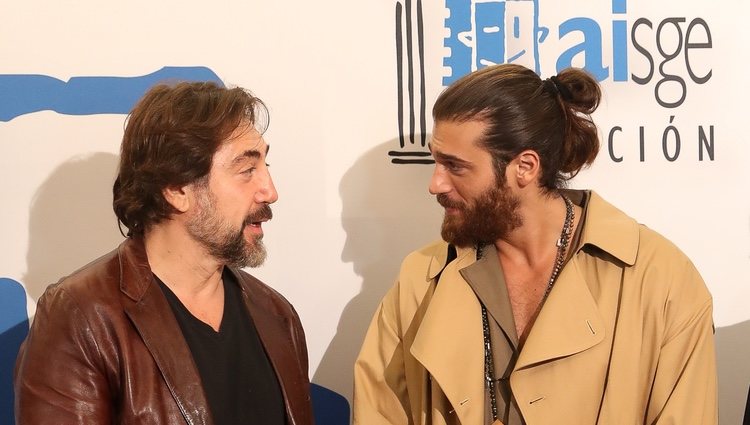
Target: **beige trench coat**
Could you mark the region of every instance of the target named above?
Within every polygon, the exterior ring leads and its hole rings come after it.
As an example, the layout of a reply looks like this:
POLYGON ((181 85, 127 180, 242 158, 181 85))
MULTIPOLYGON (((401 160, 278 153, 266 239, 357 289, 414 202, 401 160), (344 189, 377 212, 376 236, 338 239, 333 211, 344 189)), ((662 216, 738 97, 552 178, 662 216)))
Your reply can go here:
MULTIPOLYGON (((592 192, 581 246, 563 270, 528 336, 510 378, 511 388, 527 424, 650 424, 709 425, 717 423, 717 390, 711 297, 700 275, 686 256, 662 236, 639 224, 592 192)), ((395 286, 385 296, 372 321, 355 367, 354 423, 358 425, 400 424, 445 424, 484 425, 483 342, 480 303, 459 271, 476 261, 475 249, 458 249, 458 257, 446 266, 447 244, 440 241, 410 254, 405 260, 395 286), (434 280, 441 272, 439 284, 434 280)))

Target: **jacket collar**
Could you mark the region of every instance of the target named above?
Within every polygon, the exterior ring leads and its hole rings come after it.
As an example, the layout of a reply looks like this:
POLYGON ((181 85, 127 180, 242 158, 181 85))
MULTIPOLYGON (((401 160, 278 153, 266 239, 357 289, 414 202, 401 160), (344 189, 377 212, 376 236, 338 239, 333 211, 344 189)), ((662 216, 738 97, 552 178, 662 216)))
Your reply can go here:
POLYGON ((118 248, 118 255, 120 270, 120 290, 132 300, 138 302, 143 298, 149 288, 155 284, 147 257, 142 237, 128 237, 118 248))
POLYGON ((119 246, 118 253, 120 264, 120 290, 133 301, 125 304, 124 309, 150 352, 187 423, 191 425, 211 425, 213 422, 197 368, 192 359, 192 355, 179 326, 165 297, 155 281, 148 262, 142 238, 128 238, 119 246))
MULTIPOLYGON (((309 383, 300 379, 307 375, 307 370, 295 370, 300 365, 299 352, 295 349, 305 345, 305 341, 292 341, 292 335, 294 325, 288 317, 279 314, 272 302, 276 294, 252 276, 239 272, 232 268, 228 268, 241 285, 243 300, 255 326, 268 358, 276 374, 284 399, 287 415, 287 424, 292 425, 309 422, 311 418, 307 418, 300 412, 309 412, 309 406, 303 405, 309 401, 309 383)), ((308 355, 304 352, 304 361, 308 355)))
MULTIPOLYGON (((141 238, 129 238, 119 246, 120 276, 120 290, 134 302, 126 306, 125 310, 150 351, 188 424, 213 424, 198 370, 192 360, 192 355, 168 303, 154 279, 141 238)), ((288 369, 298 365, 297 352, 292 348, 300 345, 290 339, 288 330, 292 328, 289 319, 280 314, 271 301, 273 297, 268 288, 252 277, 233 268, 227 267, 241 287, 244 304, 251 317, 270 362, 276 374, 285 401, 288 423, 294 425, 298 419, 303 423, 307 420, 292 413, 297 412, 307 412, 306 406, 295 405, 307 400, 308 383, 303 382, 293 382, 292 376, 304 376, 307 371, 294 373, 288 369)))
MULTIPOLYGON (((580 206, 587 201, 587 216, 596 217, 596 220, 586 220, 581 238, 580 249, 588 245, 593 245, 608 253, 629 266, 634 264, 638 252, 639 236, 638 223, 633 219, 606 201, 594 191, 588 190, 570 190, 566 189, 561 191, 572 200, 575 204, 580 206)), ((444 242, 437 247, 434 251, 428 267, 428 278, 433 279, 444 269, 447 264, 449 244, 444 242)), ((468 251, 474 251, 474 248, 456 248, 459 257, 463 255, 468 251)))
POLYGON ((631 267, 634 263, 638 252, 639 236, 639 226, 636 221, 603 199, 595 191, 563 190, 563 193, 579 206, 587 200, 587 215, 583 231, 579 250, 588 245, 593 245, 613 256, 631 267), (597 219, 587 219, 593 216, 597 219))

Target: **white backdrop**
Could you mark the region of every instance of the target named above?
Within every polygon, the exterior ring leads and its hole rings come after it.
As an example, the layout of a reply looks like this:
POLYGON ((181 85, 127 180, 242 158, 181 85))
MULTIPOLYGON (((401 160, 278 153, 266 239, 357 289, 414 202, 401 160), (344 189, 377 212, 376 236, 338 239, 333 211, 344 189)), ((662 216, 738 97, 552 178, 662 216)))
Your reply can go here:
POLYGON ((207 67, 226 84, 249 88, 270 106, 271 124, 265 138, 273 147, 268 160, 280 197, 265 233, 270 256, 266 265, 252 272, 286 295, 298 310, 307 331, 312 380, 350 398, 353 361, 377 302, 393 281, 400 259, 409 251, 437 237, 441 211, 427 193, 430 164, 393 164, 392 159, 429 159, 410 155, 427 150, 420 143, 431 127, 430 106, 444 85, 462 71, 482 63, 512 61, 537 66, 543 78, 554 74, 559 63, 586 67, 601 77, 605 100, 595 116, 603 142, 597 163, 574 180, 571 186, 592 188, 625 211, 669 237, 693 259, 714 295, 722 425, 740 424, 750 380, 750 200, 748 196, 750 145, 743 134, 749 85, 746 71, 749 61, 746 2, 625 1, 477 0, 286 1, 228 0, 219 2, 167 1, 98 2, 90 0, 47 2, 32 0, 0 3, 0 112, 0 150, 1 238, 0 276, 22 282, 29 295, 29 310, 48 284, 115 246, 121 240, 111 208, 111 189, 125 114, 75 113, 63 108, 24 113, 28 99, 44 95, 44 86, 19 86, 13 76, 43 75, 66 81, 72 77, 138 77, 166 67, 207 67), (685 100, 671 108, 658 102, 677 102, 682 92, 678 77, 685 82, 685 100), (636 83, 653 69, 649 82, 636 83), (400 98, 403 122, 398 124, 400 98))

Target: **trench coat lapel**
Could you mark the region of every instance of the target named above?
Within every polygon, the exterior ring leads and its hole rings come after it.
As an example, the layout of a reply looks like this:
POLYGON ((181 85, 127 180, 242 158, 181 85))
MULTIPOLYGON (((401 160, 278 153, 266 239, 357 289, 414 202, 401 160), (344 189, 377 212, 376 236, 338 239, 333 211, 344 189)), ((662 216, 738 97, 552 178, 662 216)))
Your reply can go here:
POLYGON ((142 246, 139 242, 128 239, 120 248, 121 274, 120 289, 133 302, 125 306, 125 312, 134 325, 151 354, 176 402, 182 411, 187 423, 191 425, 212 425, 213 421, 198 371, 186 342, 166 298, 155 281, 142 246))
POLYGON ((574 257, 562 271, 533 325, 516 363, 515 370, 519 370, 541 362, 571 355, 584 351, 602 342, 605 336, 605 323, 587 284, 578 262, 574 257))
MULTIPOLYGON (((592 295, 578 256, 574 255, 562 271, 539 314, 520 354, 515 369, 519 370, 538 363, 575 354, 590 349, 605 339, 605 321, 592 295)), ((615 257, 625 265, 634 264, 638 246, 638 225, 632 218, 628 217, 593 192, 565 191, 573 199, 580 199, 582 195, 589 197, 587 214, 596 217, 596 221, 587 221, 583 233, 580 249, 587 245, 593 245, 615 257)))
POLYGON ((481 310, 475 294, 459 273, 460 269, 475 261, 474 250, 462 250, 458 254, 458 258, 444 269, 411 347, 411 353, 428 371, 432 379, 436 381, 453 407, 449 413, 455 413, 462 424, 475 424, 482 423, 484 416, 484 388, 483 379, 484 361, 481 310))

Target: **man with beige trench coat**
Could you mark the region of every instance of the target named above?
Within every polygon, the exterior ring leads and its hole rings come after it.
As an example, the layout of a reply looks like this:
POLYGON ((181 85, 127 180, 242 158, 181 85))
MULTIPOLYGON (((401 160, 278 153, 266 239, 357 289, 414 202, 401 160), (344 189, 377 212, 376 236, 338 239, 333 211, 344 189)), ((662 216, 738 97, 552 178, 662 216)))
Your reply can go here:
POLYGON ((565 182, 594 160, 599 146, 597 131, 590 117, 602 97, 597 82, 581 70, 569 69, 543 81, 533 72, 518 65, 497 65, 472 73, 453 84, 440 95, 433 109, 435 125, 430 148, 437 165, 428 189, 445 209, 441 240, 411 253, 404 261, 397 282, 386 295, 374 316, 355 366, 354 423, 360 425, 394 424, 531 425, 554 424, 653 424, 708 425, 717 423, 717 391, 711 296, 692 262, 668 240, 632 219, 591 191, 563 190, 565 182))

